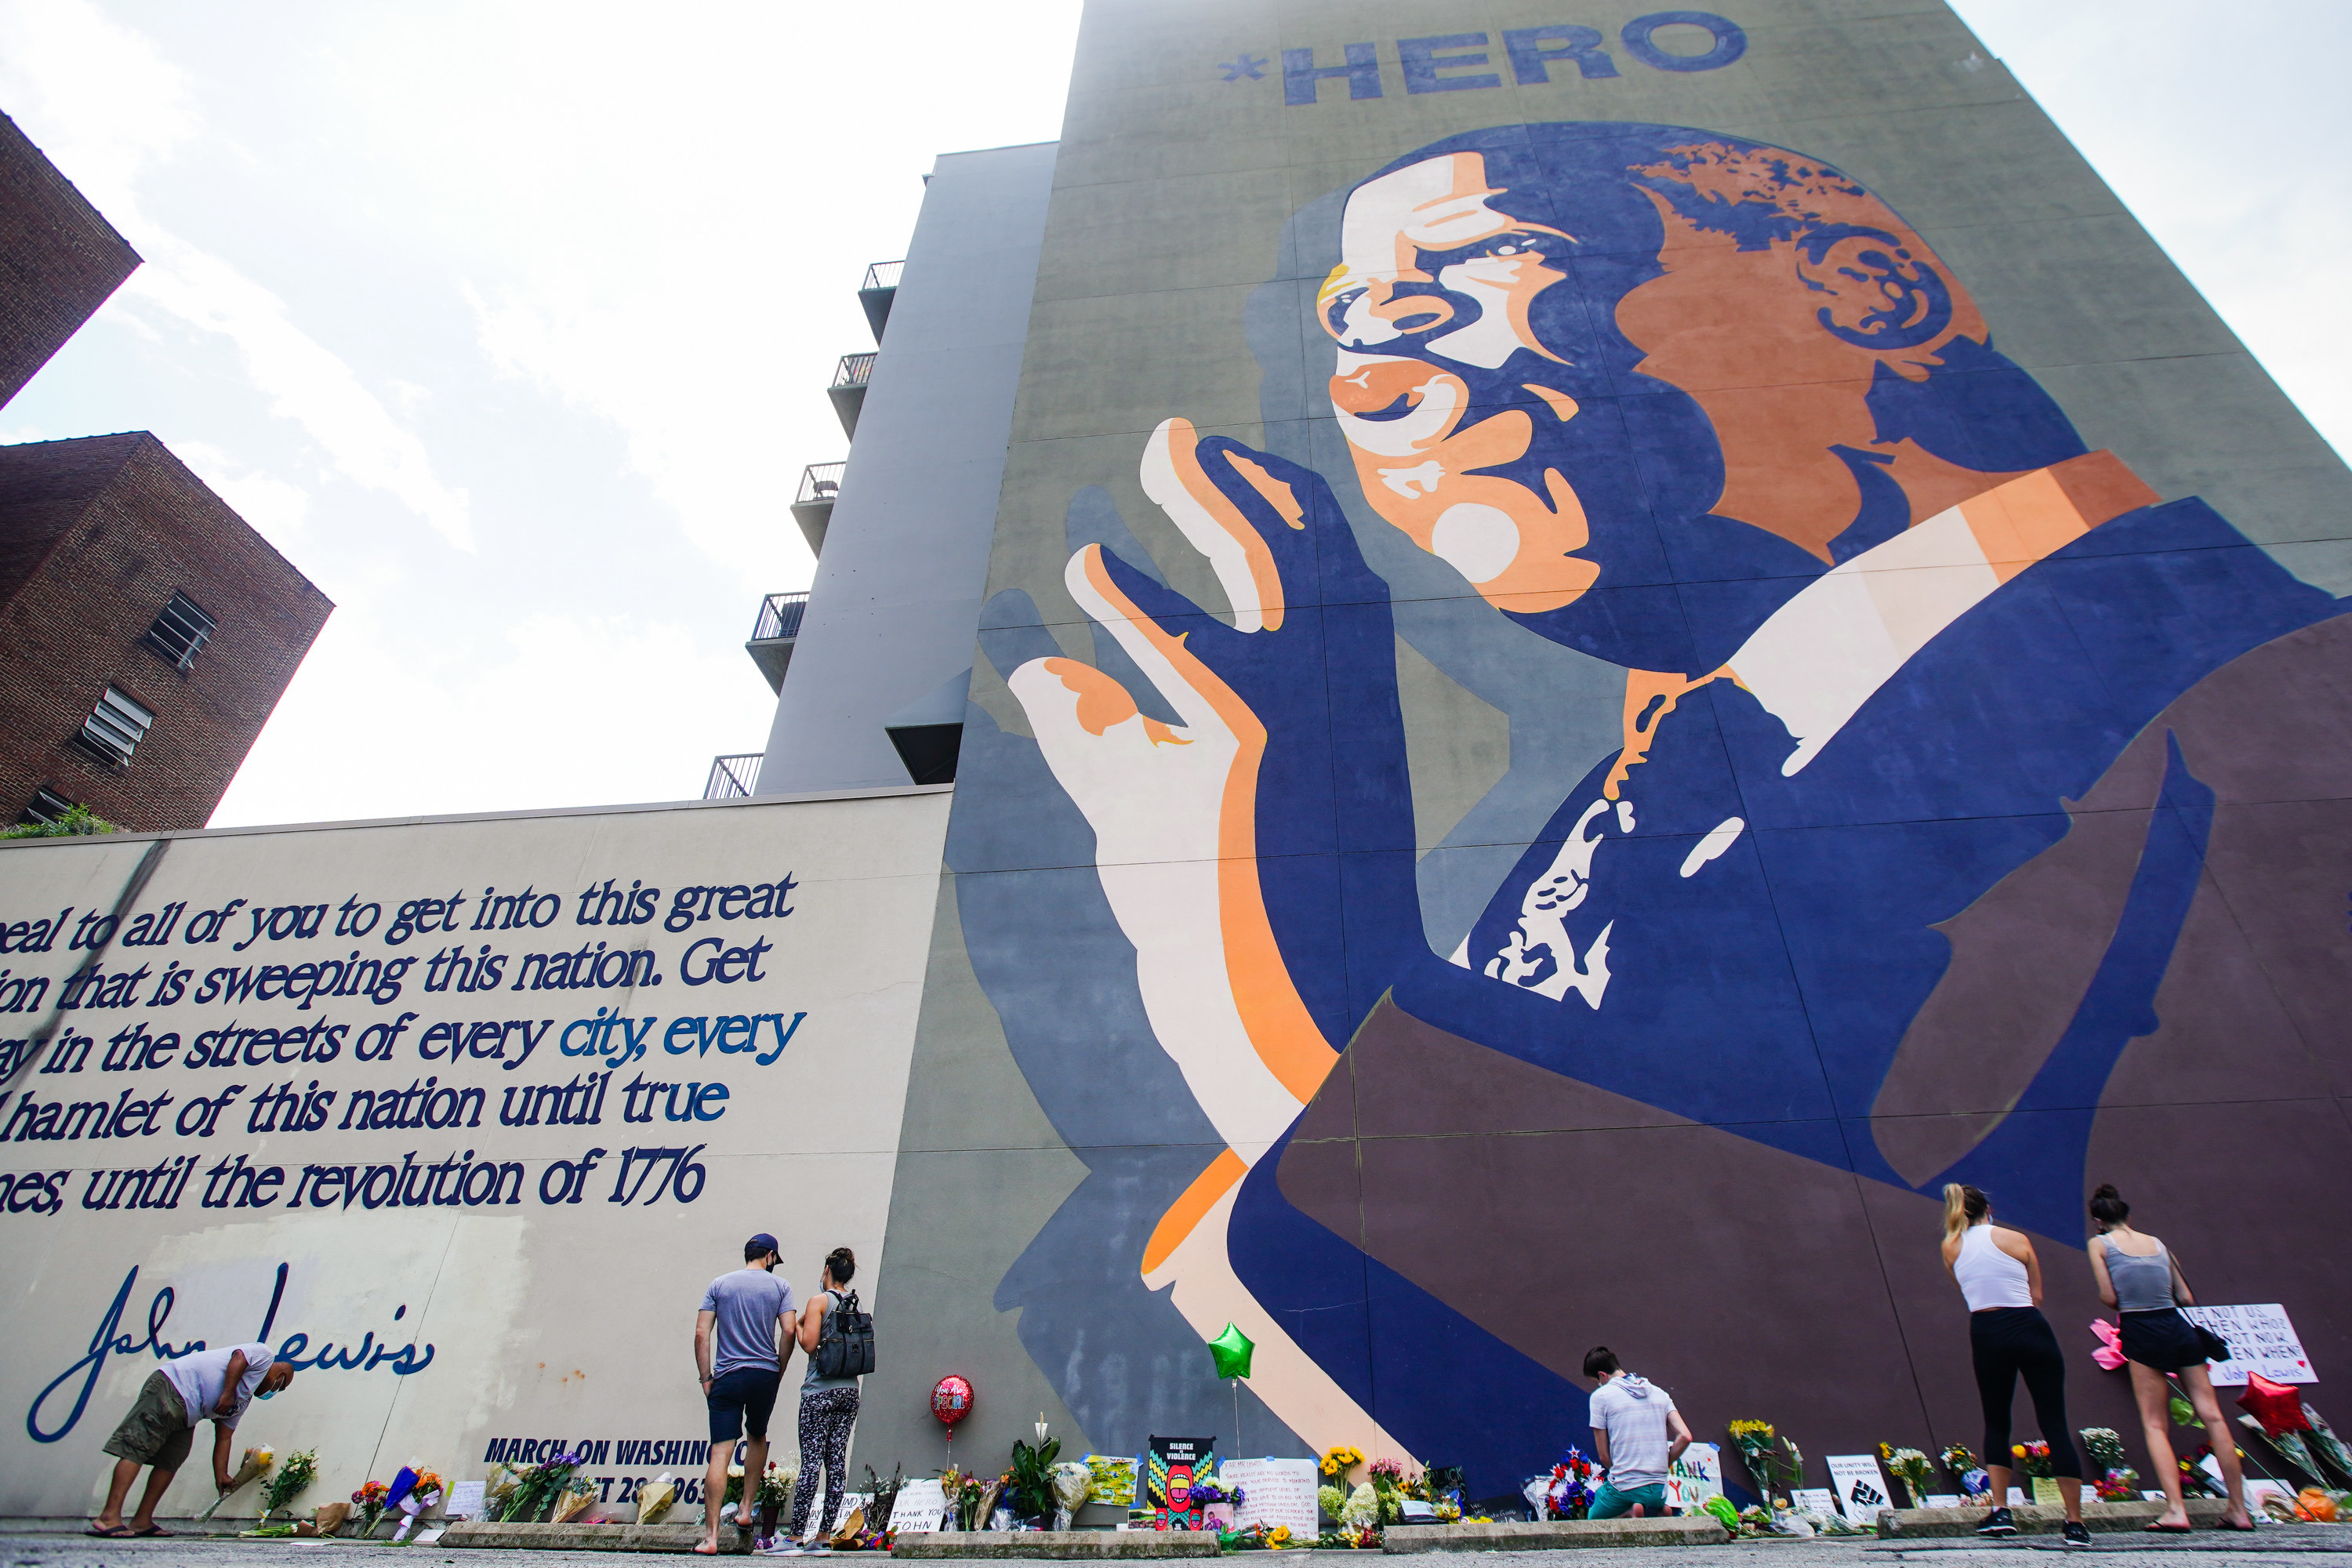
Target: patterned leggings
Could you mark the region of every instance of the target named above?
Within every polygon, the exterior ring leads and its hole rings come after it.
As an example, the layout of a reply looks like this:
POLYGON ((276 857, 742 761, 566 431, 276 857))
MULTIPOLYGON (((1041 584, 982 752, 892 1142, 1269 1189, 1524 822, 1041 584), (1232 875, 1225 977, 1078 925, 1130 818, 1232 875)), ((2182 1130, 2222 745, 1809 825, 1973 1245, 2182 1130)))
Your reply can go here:
POLYGON ((826 1500, 819 1533, 829 1536, 836 1527, 841 1502, 846 1492, 846 1457, 850 1436, 859 1405, 859 1391, 855 1386, 803 1392, 800 1400, 797 1429, 801 1475, 794 1489, 791 1535, 794 1541, 805 1539, 814 1490, 814 1480, 822 1468, 826 1500))

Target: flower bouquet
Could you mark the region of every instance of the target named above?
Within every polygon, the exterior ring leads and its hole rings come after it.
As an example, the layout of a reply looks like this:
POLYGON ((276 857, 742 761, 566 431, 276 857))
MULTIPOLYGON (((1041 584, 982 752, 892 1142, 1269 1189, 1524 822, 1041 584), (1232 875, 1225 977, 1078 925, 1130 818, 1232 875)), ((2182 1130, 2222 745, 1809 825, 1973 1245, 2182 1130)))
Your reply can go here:
POLYGON ((2327 1422, 2306 1402, 2301 1406, 2311 1429, 2305 1436, 2307 1444, 2316 1457, 2336 1472, 2338 1479, 2352 1484, 2352 1449, 2338 1438, 2327 1422))
POLYGON ((1213 1474, 1207 1480, 1196 1480, 1191 1488, 1190 1498, 1202 1506, 1204 1520, 1222 1532, 1230 1530, 1234 1521, 1234 1510, 1246 1500, 1244 1489, 1226 1485, 1213 1474))
POLYGON ((293 1500, 315 1480, 317 1470, 316 1452, 312 1449, 297 1452, 289 1457, 283 1468, 272 1479, 265 1490, 262 1521, 267 1523, 274 1514, 289 1508, 293 1500))
POLYGON ((1343 1485, 1352 1469, 1365 1461, 1361 1451, 1350 1446, 1340 1446, 1327 1451, 1322 1458, 1320 1467, 1321 1474, 1328 1479, 1343 1485))
POLYGON ((269 1447, 259 1447, 244 1449, 238 1469, 234 1473, 229 1486, 219 1493, 211 1504, 195 1516, 198 1521, 209 1521, 230 1496, 269 1468, 274 1460, 274 1452, 269 1447))
POLYGON ((1730 1421, 1727 1429, 1742 1461, 1762 1494, 1769 1500, 1772 1490, 1773 1465, 1777 1444, 1775 1429, 1770 1423, 1754 1419, 1730 1421))
POLYGON ((551 1517, 551 1522, 560 1524, 569 1522, 579 1517, 597 1500, 599 1489, 593 1478, 584 1474, 575 1474, 559 1498, 551 1517))
POLYGON ((2240 1416, 2240 1423, 2266 1441, 2288 1464, 2304 1472, 2315 1484, 2324 1485, 2326 1478, 2304 1438, 2312 1429, 2298 1393, 2290 1385, 2278 1384, 2257 1373, 2249 1374, 2247 1385, 2237 1403, 2248 1413, 2240 1416))
POLYGON ((2200 1461, 2212 1454, 2210 1445, 2203 1445, 2193 1452, 2178 1455, 2176 1461, 2185 1495, 2225 1497, 2226 1491, 2222 1485, 2204 1469, 2200 1461))
POLYGON ((355 1538, 365 1539, 371 1535, 386 1507, 389 1489, 385 1483, 369 1480, 351 1495, 351 1506, 357 1510, 360 1519, 355 1538))
POLYGON ((2032 1480, 2031 1494, 2033 1502, 2053 1504, 2062 1500, 2055 1479, 2049 1445, 2043 1439, 2012 1445, 2011 1452, 2017 1467, 2032 1480))
POLYGON ((1930 1462, 1922 1451, 1910 1447, 1897 1448, 1882 1442, 1879 1451, 1889 1473, 1900 1480, 1906 1491, 1909 1506, 1915 1509, 1924 1508, 1932 1472, 1930 1462))
POLYGON ((387 1503, 404 1516, 393 1536, 394 1542, 404 1542, 423 1515, 440 1501, 446 1491, 446 1485, 437 1473, 418 1468, 413 1459, 397 1473, 387 1493, 387 1503))
POLYGON ((2139 1501, 2138 1474, 2127 1466, 2127 1457, 2119 1434, 2113 1429, 2095 1427, 2081 1430, 2079 1436, 2097 1478, 2095 1489, 2101 1500, 2114 1501, 2139 1501))
POLYGON ((1578 1447, 1570 1446, 1555 1467, 1540 1496, 1539 1518, 1584 1519, 1598 1489, 1599 1468, 1578 1447))
POLYGON ((791 1506, 797 1471, 771 1461, 767 1466, 754 1500, 755 1549, 764 1552, 773 1546, 779 1520, 791 1506))
POLYGON ((866 1500, 863 1507, 866 1526, 862 1549, 889 1551, 893 1542, 892 1524, 898 1499, 905 1484, 903 1467, 895 1464, 892 1476, 886 1481, 880 1479, 871 1464, 866 1467, 867 1481, 866 1500))
POLYGON ((1953 1443, 1939 1450, 1938 1460, 1958 1484, 1963 1497, 1979 1496, 1990 1489, 1990 1479, 1971 1450, 1962 1444, 1953 1443))
MULTIPOLYGON (((518 1475, 496 1518, 504 1522, 538 1522, 543 1520, 567 1489, 570 1478, 583 1461, 579 1453, 564 1453, 526 1470, 518 1475)), ((396 1479, 390 1500, 397 1506, 404 1495, 396 1479)))
POLYGON ((679 1489, 675 1476, 665 1473, 639 1488, 635 1495, 637 1522, 642 1524, 658 1522, 677 1503, 679 1489))
POLYGON ((1071 1529, 1077 1510, 1087 1502, 1092 1488, 1094 1472, 1086 1461, 1073 1460, 1057 1463, 1052 1468, 1052 1482, 1056 1508, 1054 1527, 1058 1531, 1071 1529))

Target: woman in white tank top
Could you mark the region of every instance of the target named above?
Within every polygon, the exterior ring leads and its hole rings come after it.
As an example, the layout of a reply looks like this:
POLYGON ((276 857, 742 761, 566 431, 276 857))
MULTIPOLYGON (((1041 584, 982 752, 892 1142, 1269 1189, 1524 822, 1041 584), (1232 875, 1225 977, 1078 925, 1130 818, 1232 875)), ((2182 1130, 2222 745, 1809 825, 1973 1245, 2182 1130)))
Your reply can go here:
POLYGON ((2017 1378, 2023 1375, 2066 1510, 2062 1539, 2067 1548, 2088 1548, 2090 1542, 2081 1520, 2082 1468, 2064 1407, 2064 1363, 2058 1342, 2038 1306, 2042 1292, 2039 1263, 2031 1241, 2021 1233, 1992 1225, 1988 1197, 1975 1186, 1947 1185, 1943 1262, 1960 1288, 1969 1310, 1972 1361, 1985 1420, 1982 1459, 1990 1480, 1990 1510, 1977 1533, 2000 1537, 2016 1533, 2015 1521, 2006 1503, 2011 1475, 2011 1411, 2017 1378))

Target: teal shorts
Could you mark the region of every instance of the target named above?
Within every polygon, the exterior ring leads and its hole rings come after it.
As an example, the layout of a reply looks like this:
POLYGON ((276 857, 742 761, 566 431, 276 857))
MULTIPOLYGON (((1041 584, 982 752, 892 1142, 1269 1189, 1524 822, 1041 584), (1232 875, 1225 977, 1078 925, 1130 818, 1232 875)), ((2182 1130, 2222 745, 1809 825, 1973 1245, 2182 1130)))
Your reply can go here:
POLYGON ((1622 1490, 1604 1481, 1589 1510, 1588 1519, 1603 1520, 1626 1516, 1636 1503, 1643 1506, 1645 1517, 1655 1518, 1666 1516, 1664 1483, 1654 1483, 1622 1490))

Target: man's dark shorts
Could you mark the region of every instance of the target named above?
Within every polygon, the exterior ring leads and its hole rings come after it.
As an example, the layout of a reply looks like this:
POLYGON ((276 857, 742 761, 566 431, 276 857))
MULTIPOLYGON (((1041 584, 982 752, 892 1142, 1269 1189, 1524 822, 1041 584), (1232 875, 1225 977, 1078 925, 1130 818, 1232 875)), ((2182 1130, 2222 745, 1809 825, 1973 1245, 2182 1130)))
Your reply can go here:
POLYGON ((175 1471, 184 1464, 191 1450, 194 1430, 187 1422, 185 1403, 164 1373, 158 1370, 149 1375, 131 1408, 102 1447, 102 1451, 141 1465, 151 1465, 161 1470, 175 1471))
POLYGON ((732 1443, 744 1436, 763 1440, 768 1435, 771 1415, 779 1393, 782 1373, 774 1368, 747 1367, 733 1369, 713 1382, 707 1395, 710 1441, 732 1443))

